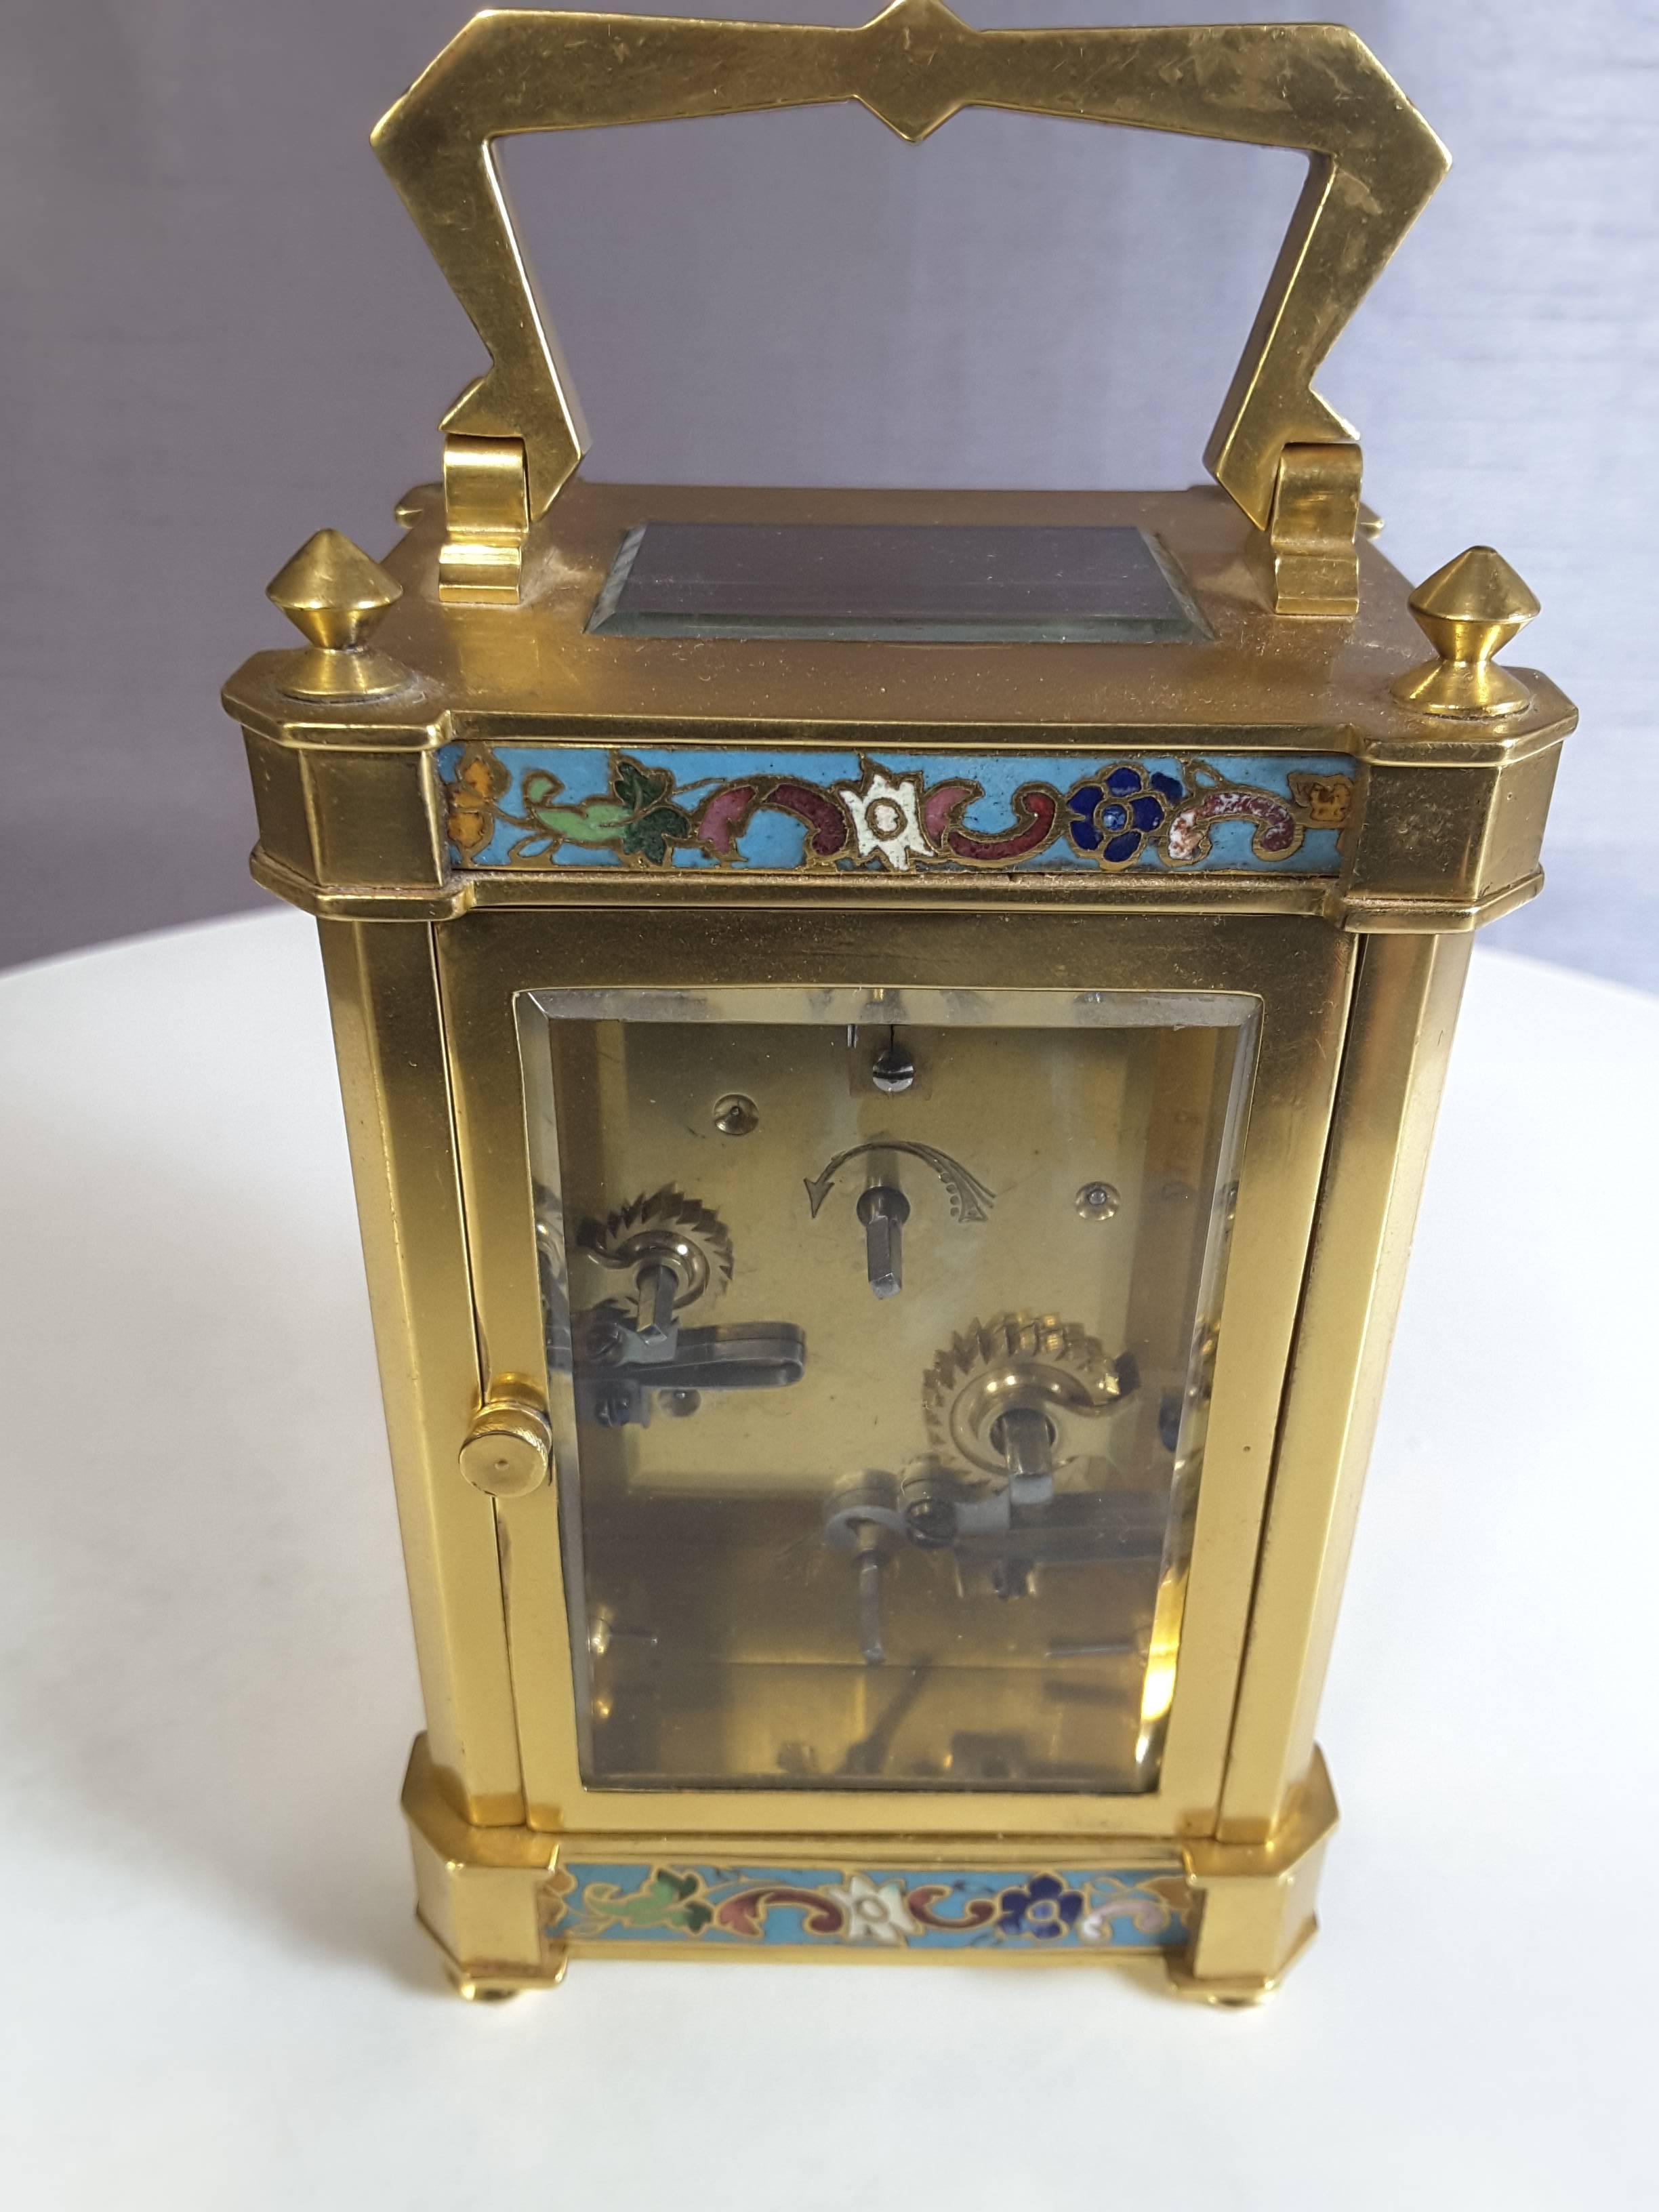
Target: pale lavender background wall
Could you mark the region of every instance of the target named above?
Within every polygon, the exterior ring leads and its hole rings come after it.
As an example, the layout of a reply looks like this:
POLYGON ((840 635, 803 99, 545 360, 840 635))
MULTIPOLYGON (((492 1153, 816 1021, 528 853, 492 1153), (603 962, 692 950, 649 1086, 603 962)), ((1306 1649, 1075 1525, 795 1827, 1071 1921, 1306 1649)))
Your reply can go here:
MULTIPOLYGON (((218 681, 246 652, 285 634, 261 587, 296 544, 325 521, 383 550, 397 493, 435 471, 437 414, 482 357, 367 147, 369 124, 463 20, 467 0, 8 0, 0 28, 0 962, 256 903, 244 862, 252 832, 240 746, 215 703, 218 681)), ((1302 172, 1293 157, 1023 118, 966 114, 916 149, 851 108, 525 143, 509 169, 596 435, 591 474, 674 479, 1063 485, 1188 483, 1302 172)), ((1650 582, 1659 477, 1659 4, 1632 0, 1350 0, 1346 13, 1452 145, 1458 167, 1321 380, 1328 398, 1358 422, 1394 559, 1417 577, 1472 541, 1496 542, 1547 605, 1518 657, 1545 664, 1584 707, 1551 836, 1549 893, 1489 939, 1659 988, 1659 738, 1650 582)), ((1224 11, 1134 0, 963 0, 981 24, 1185 20, 1224 11)), ((724 11, 854 22, 866 11, 843 0, 724 11)))

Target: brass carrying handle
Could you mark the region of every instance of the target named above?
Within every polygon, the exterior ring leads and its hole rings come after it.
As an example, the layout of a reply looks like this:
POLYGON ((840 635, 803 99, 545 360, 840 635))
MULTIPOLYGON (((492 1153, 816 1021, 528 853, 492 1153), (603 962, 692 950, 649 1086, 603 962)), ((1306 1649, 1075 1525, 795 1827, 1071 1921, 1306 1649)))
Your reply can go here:
POLYGON ((1257 527, 1268 528, 1285 447, 1352 445, 1357 434, 1314 392, 1310 379, 1449 167, 1447 150, 1358 38, 1342 26, 1316 23, 980 31, 966 26, 938 0, 897 0, 873 21, 856 28, 508 9, 476 15, 375 127, 372 143, 491 357, 491 366, 457 401, 442 424, 452 434, 523 441, 532 517, 544 513, 587 450, 586 428, 522 255, 493 151, 502 136, 858 100, 905 140, 921 140, 964 106, 984 106, 1306 151, 1310 172, 1204 459, 1257 527))

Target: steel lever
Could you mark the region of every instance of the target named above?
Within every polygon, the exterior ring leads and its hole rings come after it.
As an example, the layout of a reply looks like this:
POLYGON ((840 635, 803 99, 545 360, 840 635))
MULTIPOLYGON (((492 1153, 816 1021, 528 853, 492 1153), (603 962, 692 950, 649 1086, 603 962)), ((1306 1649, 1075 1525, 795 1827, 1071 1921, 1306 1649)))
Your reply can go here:
POLYGON ((580 1316, 573 1370, 577 1420, 611 1427, 649 1423, 653 1397, 659 1393, 705 1394, 788 1387, 800 1380, 807 1359, 805 1334, 792 1324, 766 1322, 680 1330, 668 1356, 645 1343, 619 1310, 602 1307, 580 1316))
POLYGON ((911 1210, 902 1191, 883 1184, 866 1189, 857 1201, 857 1216, 866 1231, 867 1273, 870 1287, 878 1299, 897 1296, 902 1286, 902 1231, 911 1210))

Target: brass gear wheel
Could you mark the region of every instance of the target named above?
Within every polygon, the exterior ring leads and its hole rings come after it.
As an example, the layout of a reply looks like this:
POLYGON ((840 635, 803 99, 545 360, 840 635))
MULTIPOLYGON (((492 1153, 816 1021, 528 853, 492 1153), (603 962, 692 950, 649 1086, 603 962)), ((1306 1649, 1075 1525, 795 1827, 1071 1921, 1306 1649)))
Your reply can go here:
POLYGON ((681 1282, 673 1304, 677 1312, 705 1297, 711 1304, 730 1285, 735 1261, 730 1232, 714 1212, 671 1184, 650 1194, 635 1198, 599 1222, 590 1218, 582 1224, 577 1237, 578 1247, 605 1268, 630 1272, 652 1264, 672 1266, 681 1282))
POLYGON ((1097 1424, 1133 1388, 1133 1364, 1111 1360, 1082 1327, 1056 1316, 1008 1313, 974 1325, 939 1352, 923 1378, 922 1407, 931 1453, 936 1462, 971 1475, 1004 1477, 1008 1467, 993 1437, 999 1418, 1016 1407, 1036 1408, 1045 1414, 1054 1435, 1055 1466, 1100 1451, 1097 1424))

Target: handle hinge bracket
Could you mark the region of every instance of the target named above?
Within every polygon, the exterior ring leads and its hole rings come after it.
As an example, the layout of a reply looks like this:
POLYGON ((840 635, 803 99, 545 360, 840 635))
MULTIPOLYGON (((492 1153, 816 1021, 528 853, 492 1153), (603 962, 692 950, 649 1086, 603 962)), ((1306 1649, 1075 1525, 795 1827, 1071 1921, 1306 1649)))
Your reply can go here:
POLYGON ((1277 615, 1322 617, 1352 617, 1358 607, 1358 535, 1361 526, 1360 493, 1363 459, 1358 444, 1289 444, 1283 449, 1279 465, 1268 528, 1261 541, 1269 603, 1277 615))
POLYGON ((449 434, 444 441, 443 472, 446 526, 439 566, 440 599, 446 604, 516 605, 520 599, 523 561, 530 520, 527 464, 523 440, 449 434))

